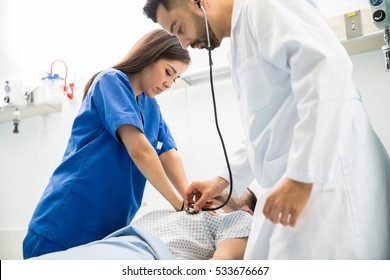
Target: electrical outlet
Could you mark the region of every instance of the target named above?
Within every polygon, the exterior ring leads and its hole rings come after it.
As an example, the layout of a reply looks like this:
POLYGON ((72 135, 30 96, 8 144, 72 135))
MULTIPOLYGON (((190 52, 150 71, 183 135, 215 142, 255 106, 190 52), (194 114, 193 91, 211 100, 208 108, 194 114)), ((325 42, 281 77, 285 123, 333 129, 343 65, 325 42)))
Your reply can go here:
POLYGON ((352 12, 351 12, 344 15, 347 39, 357 38, 355 37, 363 36, 362 19, 360 10, 352 12))

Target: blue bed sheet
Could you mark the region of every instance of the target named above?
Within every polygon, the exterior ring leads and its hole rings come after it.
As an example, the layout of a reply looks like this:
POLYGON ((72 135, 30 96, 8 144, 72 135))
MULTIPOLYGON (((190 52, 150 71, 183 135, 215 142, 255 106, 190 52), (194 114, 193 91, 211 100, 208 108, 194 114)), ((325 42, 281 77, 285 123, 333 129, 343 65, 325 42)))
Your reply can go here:
POLYGON ((63 251, 51 253, 30 259, 53 260, 168 260, 175 259, 164 243, 154 235, 148 231, 136 226, 130 225, 111 234, 102 240, 97 241, 63 251))

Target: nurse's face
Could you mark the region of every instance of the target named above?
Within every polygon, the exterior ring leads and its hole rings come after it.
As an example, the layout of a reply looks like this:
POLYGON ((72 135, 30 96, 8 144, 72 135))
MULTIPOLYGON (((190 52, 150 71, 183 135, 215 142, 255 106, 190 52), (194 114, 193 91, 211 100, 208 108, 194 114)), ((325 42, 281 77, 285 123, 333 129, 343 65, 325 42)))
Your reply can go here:
POLYGON ((188 66, 184 62, 164 59, 160 59, 142 70, 138 78, 138 83, 141 91, 149 97, 153 98, 167 89, 169 89, 175 81, 185 70, 188 66))
MULTIPOLYGON (((203 49, 208 46, 204 16, 200 8, 194 5, 184 8, 180 8, 172 9, 169 13, 161 4, 157 9, 156 13, 157 17, 157 22, 166 30, 173 35, 177 36, 183 48, 187 49, 190 45, 193 48, 203 49)), ((210 47, 213 49, 220 46, 220 41, 209 24, 210 47)))

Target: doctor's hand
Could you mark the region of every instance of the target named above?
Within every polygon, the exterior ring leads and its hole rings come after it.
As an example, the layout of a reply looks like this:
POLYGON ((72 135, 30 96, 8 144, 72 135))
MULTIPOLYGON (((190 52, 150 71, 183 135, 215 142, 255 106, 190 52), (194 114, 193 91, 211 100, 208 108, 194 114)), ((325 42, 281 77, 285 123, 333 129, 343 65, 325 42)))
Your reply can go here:
POLYGON ((195 203, 194 208, 195 211, 200 211, 201 208, 206 207, 210 207, 210 200, 224 191, 224 189, 230 184, 226 180, 221 177, 217 177, 211 180, 201 181, 195 181, 190 184, 186 191, 185 198, 185 208, 187 208, 189 204, 195 203))
POLYGON ((271 220, 274 224, 280 223, 286 226, 295 226, 296 223, 299 216, 306 205, 311 193, 312 188, 312 184, 298 182, 288 178, 284 178, 281 182, 268 196, 264 205, 263 209, 263 213, 267 219, 271 220))

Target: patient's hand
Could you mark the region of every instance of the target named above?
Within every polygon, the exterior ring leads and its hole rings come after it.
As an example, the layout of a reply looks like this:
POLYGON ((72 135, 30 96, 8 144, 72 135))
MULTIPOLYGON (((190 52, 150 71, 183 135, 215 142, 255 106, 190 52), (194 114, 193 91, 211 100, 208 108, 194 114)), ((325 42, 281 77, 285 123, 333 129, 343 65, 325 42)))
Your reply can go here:
POLYGON ((312 188, 312 184, 298 182, 288 178, 284 178, 281 182, 268 196, 264 205, 263 210, 263 215, 274 223, 280 223, 283 225, 295 226, 296 223, 299 216, 306 205, 311 193, 312 188))

